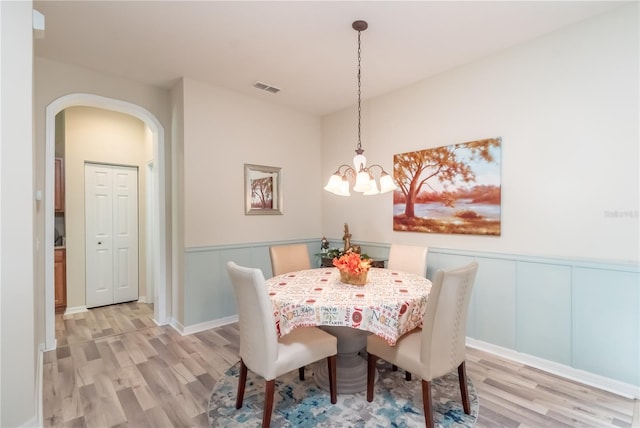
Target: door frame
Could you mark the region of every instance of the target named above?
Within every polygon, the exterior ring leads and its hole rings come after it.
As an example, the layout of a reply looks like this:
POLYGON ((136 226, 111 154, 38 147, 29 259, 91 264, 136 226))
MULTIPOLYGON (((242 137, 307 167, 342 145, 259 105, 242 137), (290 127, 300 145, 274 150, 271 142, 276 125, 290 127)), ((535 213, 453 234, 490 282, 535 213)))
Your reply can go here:
MULTIPOLYGON (((157 228, 155 224, 157 216, 156 210, 146 209, 145 230, 146 239, 144 244, 146 248, 145 251, 148 255, 153 252, 155 247, 157 228)), ((145 288, 146 292, 145 299, 146 302, 155 302, 155 264, 156 260, 152 257, 148 257, 147 262, 145 267, 146 271, 146 281, 145 288)), ((154 196, 156 191, 154 165, 154 161, 152 160, 147 163, 146 168, 147 185, 145 190, 146 206, 149 207, 153 206, 154 196)))
POLYGON ((152 227, 154 228, 156 241, 152 254, 147 255, 153 264, 155 285, 154 312, 154 321, 159 325, 168 324, 171 313, 171 302, 170 289, 167 285, 168 271, 172 263, 168 260, 165 205, 166 197, 166 175, 164 130, 159 120, 145 108, 128 102, 91 94, 75 93, 60 97, 46 107, 45 138, 44 216, 45 220, 44 230, 45 308, 45 349, 50 350, 56 348, 55 329, 54 276, 54 233, 55 227, 54 196, 55 116, 61 111, 72 106, 87 106, 124 113, 140 119, 150 130, 153 148, 154 174, 153 180, 156 185, 151 189, 153 200, 152 207, 156 214, 152 227))

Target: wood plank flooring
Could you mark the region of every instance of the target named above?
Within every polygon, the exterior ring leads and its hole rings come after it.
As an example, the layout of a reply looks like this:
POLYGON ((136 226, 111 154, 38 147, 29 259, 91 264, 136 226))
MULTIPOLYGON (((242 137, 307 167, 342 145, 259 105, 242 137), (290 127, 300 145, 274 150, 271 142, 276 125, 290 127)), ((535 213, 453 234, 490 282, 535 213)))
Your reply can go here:
MULTIPOLYGON (((237 323, 183 337, 169 326, 157 326, 152 320, 152 305, 139 303, 125 303, 67 316, 56 315, 57 350, 46 352, 44 357, 43 412, 44 427, 208 427, 206 411, 210 392, 219 377, 238 360, 239 333, 237 323)), ((640 404, 636 401, 570 381, 539 370, 469 348, 467 352, 467 372, 477 389, 481 413, 476 427, 640 427, 640 404)))

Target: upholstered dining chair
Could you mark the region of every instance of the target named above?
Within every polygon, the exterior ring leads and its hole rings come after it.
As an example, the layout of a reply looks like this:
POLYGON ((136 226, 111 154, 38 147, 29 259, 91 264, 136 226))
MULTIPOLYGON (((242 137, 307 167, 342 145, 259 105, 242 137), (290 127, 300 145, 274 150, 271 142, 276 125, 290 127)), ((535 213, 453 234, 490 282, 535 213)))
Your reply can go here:
POLYGON ((305 244, 292 244, 288 245, 284 245, 272 246, 269 248, 271 261, 272 271, 273 276, 275 276, 289 272, 302 270, 311 268, 310 260, 307 245, 305 244))
MULTIPOLYGON (((275 276, 290 272, 310 269, 311 267, 307 246, 306 244, 289 244, 285 245, 272 246, 269 248, 272 270, 272 275, 275 276)), ((299 367, 299 379, 304 380, 305 367, 299 367)))
POLYGON ((402 271, 412 273, 421 276, 426 276, 427 266, 427 257, 428 247, 392 244, 390 248, 387 265, 389 269, 402 271))
MULTIPOLYGON (((427 259, 428 247, 396 244, 392 244, 390 250, 388 258, 387 267, 389 269, 407 272, 415 274, 424 277, 426 276, 427 266, 427 259)), ((408 370, 405 374, 405 379, 410 382, 412 375, 408 370)), ((392 367, 395 372, 397 370, 397 366, 393 365, 392 367)))
POLYGON ((269 427, 273 408, 275 378, 310 363, 326 358, 329 371, 330 397, 332 405, 337 402, 336 373, 337 338, 315 327, 304 327, 296 328, 290 333, 278 338, 272 307, 262 270, 243 267, 229 260, 227 268, 236 296, 240 334, 240 372, 236 402, 236 409, 242 408, 248 369, 265 379, 265 399, 262 423, 263 428, 269 427))
POLYGON ((460 268, 437 272, 430 291, 424 316, 422 329, 418 328, 402 336, 394 346, 389 346, 385 340, 376 335, 372 335, 367 338, 368 366, 367 385, 367 401, 372 402, 376 362, 380 358, 422 378, 422 393, 426 427, 434 427, 433 410, 431 396, 431 381, 447 374, 457 368, 464 412, 470 414, 470 405, 466 379, 465 358, 465 343, 468 306, 478 267, 476 261, 460 268))

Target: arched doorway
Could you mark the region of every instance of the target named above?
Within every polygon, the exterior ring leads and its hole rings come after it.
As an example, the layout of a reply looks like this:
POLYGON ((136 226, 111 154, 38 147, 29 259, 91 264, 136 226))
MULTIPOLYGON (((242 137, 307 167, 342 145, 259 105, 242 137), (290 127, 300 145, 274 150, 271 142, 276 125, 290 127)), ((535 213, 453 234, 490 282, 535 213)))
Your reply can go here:
POLYGON ((55 349, 54 272, 53 250, 54 246, 54 168, 55 146, 55 117, 60 111, 73 106, 85 106, 110 110, 134 116, 143 122, 150 129, 153 148, 153 188, 150 195, 152 202, 150 208, 155 213, 151 227, 155 233, 155 241, 150 256, 155 282, 154 305, 154 321, 159 324, 166 324, 171 313, 169 293, 166 280, 167 276, 166 269, 167 264, 165 194, 165 158, 164 129, 156 117, 147 110, 139 106, 123 101, 95 95, 78 93, 61 97, 49 104, 46 109, 45 136, 45 192, 44 199, 45 225, 44 229, 45 261, 45 346, 47 350, 55 349))

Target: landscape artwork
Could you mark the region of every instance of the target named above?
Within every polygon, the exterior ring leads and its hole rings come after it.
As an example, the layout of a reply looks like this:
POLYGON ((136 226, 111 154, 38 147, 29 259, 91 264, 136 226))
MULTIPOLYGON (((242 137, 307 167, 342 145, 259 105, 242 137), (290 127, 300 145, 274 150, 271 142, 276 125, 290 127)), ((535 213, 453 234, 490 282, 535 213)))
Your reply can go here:
POLYGON ((245 214, 252 215, 259 214, 282 214, 281 170, 280 168, 259 165, 245 164, 245 214))
POLYGON ((500 236, 501 229, 501 137, 497 137, 394 155, 394 177, 399 189, 394 192, 393 203, 393 230, 404 231, 430 233, 487 235, 500 236))
POLYGON ((251 181, 251 209, 273 209, 273 177, 269 176, 259 178, 253 179, 251 181))

